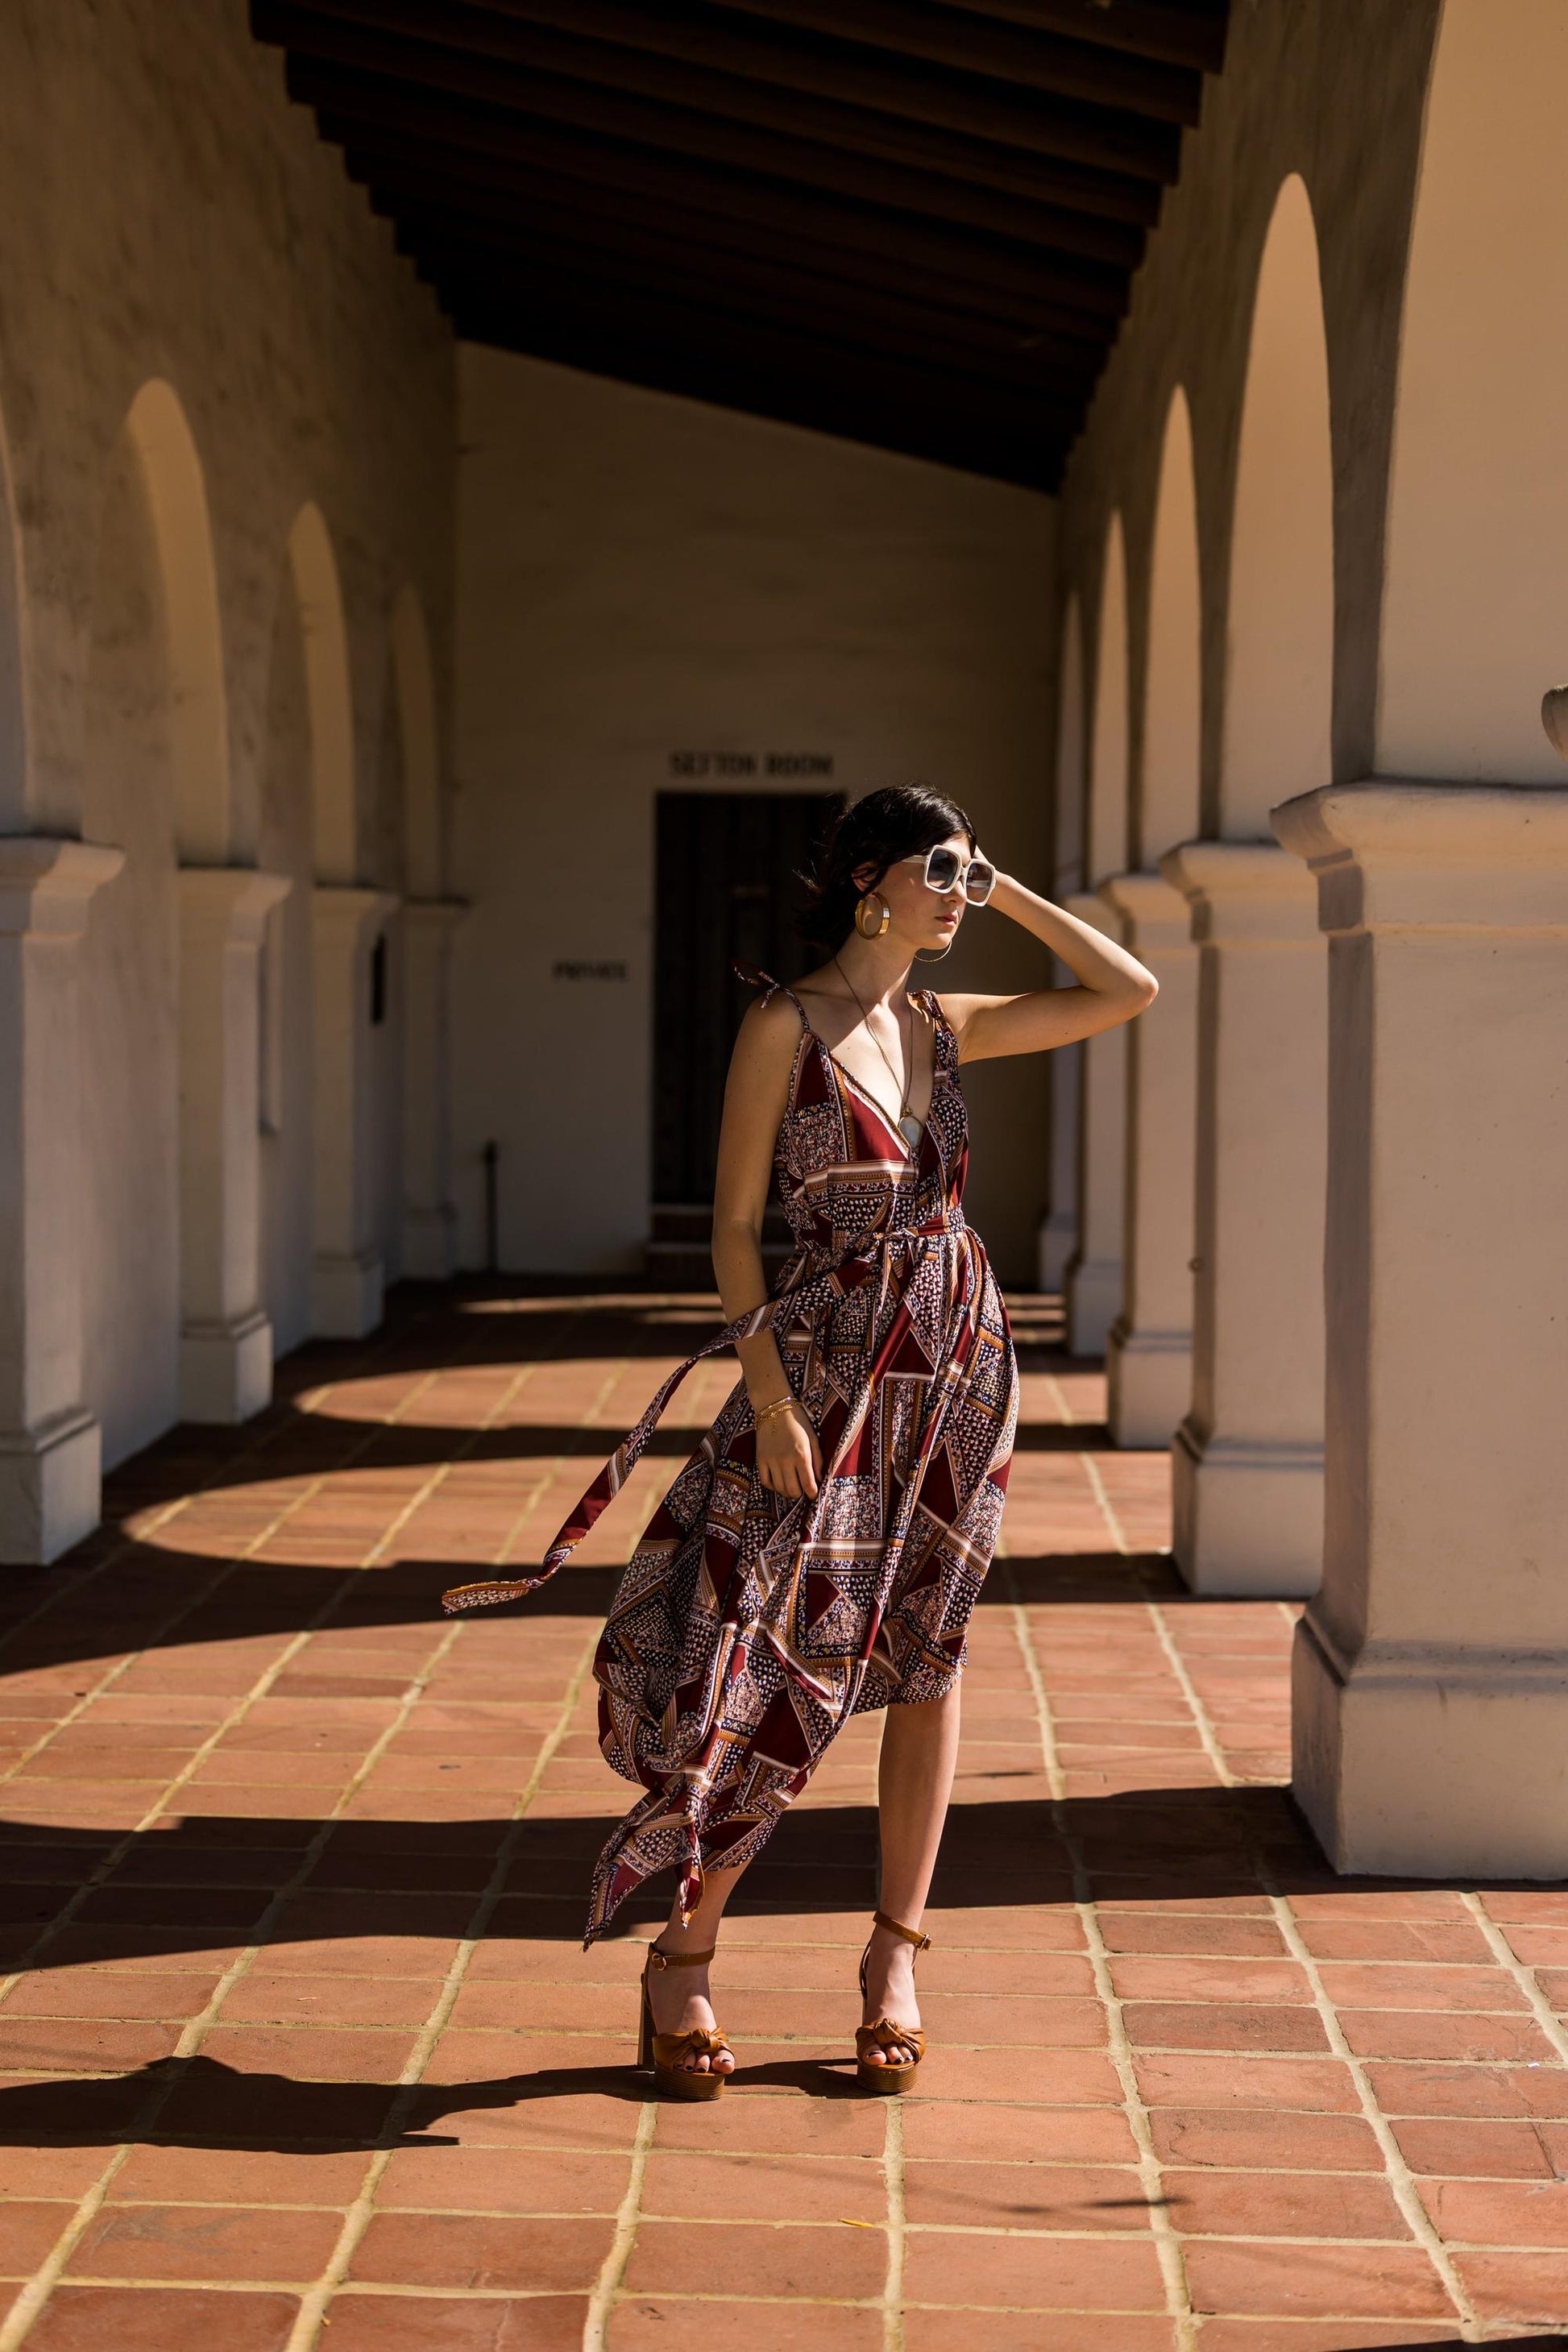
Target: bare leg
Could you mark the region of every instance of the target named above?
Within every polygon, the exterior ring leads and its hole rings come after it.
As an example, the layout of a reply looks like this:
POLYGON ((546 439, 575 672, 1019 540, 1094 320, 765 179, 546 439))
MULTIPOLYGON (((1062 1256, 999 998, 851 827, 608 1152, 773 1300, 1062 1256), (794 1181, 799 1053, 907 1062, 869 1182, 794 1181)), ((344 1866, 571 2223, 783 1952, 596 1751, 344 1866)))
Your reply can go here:
MULTIPOLYGON (((944 1698, 916 1705, 896 1705, 887 1708, 879 1759, 879 1795, 881 1860, 880 1909, 910 1927, 921 1927, 948 1808, 957 1756, 961 1712, 960 1685, 956 1681, 944 1698)), ((916 2029, 921 2021, 914 1990, 914 1948, 877 1927, 871 1937, 863 2022, 868 2024, 884 2016, 916 2029)), ((908 2063, 916 2056, 912 2045, 902 2045, 872 2054, 872 2063, 908 2063)))
MULTIPOLYGON (((713 2030, 716 2021, 709 1995, 709 1969, 704 1966, 648 1973, 649 1995, 657 2032, 684 2033, 695 2029, 713 2030)), ((656 1939, 660 1948, 670 1953, 708 1949, 715 1945, 725 1906, 744 1870, 706 1872, 702 1895, 687 1926, 680 1923, 678 1900, 672 1906, 670 1918, 656 1939)), ((708 2056, 688 2053, 682 2063, 697 2071, 710 2071, 708 2056)), ((715 2061, 714 2070, 726 2074, 733 2071, 734 2059, 727 2053, 715 2061)))

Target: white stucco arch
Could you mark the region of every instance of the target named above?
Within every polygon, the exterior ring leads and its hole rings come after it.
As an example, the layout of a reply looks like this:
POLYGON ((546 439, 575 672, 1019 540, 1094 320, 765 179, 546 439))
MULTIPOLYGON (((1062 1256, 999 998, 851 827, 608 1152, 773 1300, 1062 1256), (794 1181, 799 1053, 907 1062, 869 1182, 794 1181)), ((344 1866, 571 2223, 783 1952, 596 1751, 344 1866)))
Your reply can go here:
POLYGON ((217 865, 226 862, 232 851, 232 803, 224 648, 216 572, 204 472, 188 421, 176 393, 165 380, 154 379, 142 385, 127 415, 123 433, 138 466, 157 550, 170 678, 169 747, 174 779, 176 841, 181 860, 187 864, 217 865))
POLYGON ((349 885, 355 880, 358 862, 356 771, 353 710, 346 624, 338 566, 324 519, 315 502, 308 502, 298 513, 288 538, 289 559, 301 626, 310 739, 316 879, 328 884, 349 885))
POLYGON ((1195 835, 1199 826, 1201 692, 1201 604, 1195 491, 1191 421, 1185 394, 1179 385, 1171 398, 1164 435, 1153 537, 1144 731, 1141 866, 1152 868, 1165 851, 1195 835))
POLYGON ((1231 552, 1220 832, 1230 840, 1268 840, 1270 806, 1330 782, 1334 634, 1333 488, 1329 377, 1317 239, 1308 192, 1300 175, 1290 174, 1279 189, 1260 262, 1244 398, 1231 552))
POLYGON ((1089 801, 1089 881, 1092 887, 1126 867, 1128 836, 1128 673, 1126 570, 1123 532, 1120 514, 1113 514, 1108 529, 1101 587, 1089 801))
POLYGON ((1568 431, 1568 309, 1561 299, 1562 257, 1568 232, 1568 177, 1563 169, 1562 93, 1568 79, 1568 13, 1558 0, 1446 0, 1432 74, 1405 289, 1387 530, 1376 761, 1379 772, 1449 780, 1563 784, 1563 771, 1538 722, 1542 692, 1568 676, 1568 537, 1562 524, 1562 490, 1568 431))
POLYGON ((416 899, 435 900, 442 896, 444 875, 438 729, 434 674, 428 633, 419 599, 411 585, 405 585, 395 603, 391 629, 394 682, 402 751, 404 800, 403 829, 407 895, 416 899))
POLYGON ((1055 793, 1054 870, 1058 895, 1063 895, 1083 887, 1085 793, 1085 721, 1083 641, 1079 601, 1076 593, 1068 599, 1061 639, 1055 793))

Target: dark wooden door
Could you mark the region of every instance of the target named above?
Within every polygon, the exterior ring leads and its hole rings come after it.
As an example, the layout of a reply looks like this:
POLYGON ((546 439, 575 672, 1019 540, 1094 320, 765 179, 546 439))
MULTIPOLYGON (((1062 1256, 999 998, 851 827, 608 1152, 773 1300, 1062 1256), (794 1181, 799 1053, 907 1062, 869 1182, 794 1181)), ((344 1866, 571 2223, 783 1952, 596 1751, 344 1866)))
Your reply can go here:
POLYGON ((755 992, 732 976, 731 959, 740 958, 788 982, 823 960, 798 939, 792 923, 804 894, 799 880, 844 802, 838 793, 664 793, 658 794, 655 916, 654 1203, 707 1206, 712 1196, 724 1080, 736 1028, 755 992))

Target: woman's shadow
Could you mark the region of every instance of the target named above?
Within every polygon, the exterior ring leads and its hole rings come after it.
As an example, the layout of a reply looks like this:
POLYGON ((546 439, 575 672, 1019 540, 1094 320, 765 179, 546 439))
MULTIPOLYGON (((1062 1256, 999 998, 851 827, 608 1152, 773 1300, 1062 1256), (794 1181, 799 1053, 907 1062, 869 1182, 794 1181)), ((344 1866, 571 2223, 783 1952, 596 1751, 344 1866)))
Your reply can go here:
MULTIPOLYGON (((440 2085, 321 2082, 241 2072, 200 2054, 188 2058, 163 2058, 119 2078, 27 2083, 0 2090, 0 2146, 37 2147, 141 2145, 325 2154, 459 2144, 458 2136, 432 2130, 446 2116, 516 2107, 535 2101, 589 2095, 639 2105, 653 2095, 651 2078, 626 2065, 557 2067, 511 2076, 440 2085)), ((818 2060, 782 2060, 737 2068, 731 2087, 788 2087, 822 2098, 858 2097, 848 2058, 837 2066, 818 2060)))

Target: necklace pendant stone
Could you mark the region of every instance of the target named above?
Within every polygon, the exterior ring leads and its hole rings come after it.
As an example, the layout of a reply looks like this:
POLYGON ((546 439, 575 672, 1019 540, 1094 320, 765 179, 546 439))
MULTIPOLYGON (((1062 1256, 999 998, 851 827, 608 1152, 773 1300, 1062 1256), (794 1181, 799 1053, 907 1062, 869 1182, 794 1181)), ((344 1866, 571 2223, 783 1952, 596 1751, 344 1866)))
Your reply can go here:
POLYGON ((911 1113, 900 1117, 898 1123, 900 1130, 904 1137, 911 1152, 918 1150, 923 1136, 923 1123, 911 1113))

